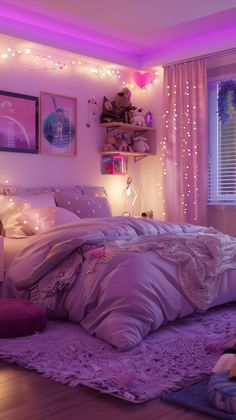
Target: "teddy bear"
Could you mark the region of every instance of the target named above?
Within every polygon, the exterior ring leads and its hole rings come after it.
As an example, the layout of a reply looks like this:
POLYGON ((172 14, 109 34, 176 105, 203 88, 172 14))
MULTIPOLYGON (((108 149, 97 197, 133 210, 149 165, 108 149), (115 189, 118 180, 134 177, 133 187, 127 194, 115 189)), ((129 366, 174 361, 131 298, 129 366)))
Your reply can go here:
POLYGON ((115 111, 116 119, 122 122, 129 124, 130 122, 131 99, 131 92, 127 87, 123 88, 122 92, 118 92, 115 97, 114 102, 113 101, 115 111))
POLYGON ((113 136, 108 136, 105 143, 103 147, 103 151, 113 151, 117 150, 118 146, 117 148, 117 142, 115 137, 113 136))
POLYGON ((104 96, 103 101, 103 109, 102 113, 100 117, 100 122, 103 123, 108 123, 116 120, 114 105, 106 96, 104 96))
POLYGON ((134 138, 134 150, 135 152, 144 153, 148 152, 150 149, 149 144, 148 146, 147 139, 143 136, 138 136, 134 138))
POLYGON ((145 118, 143 114, 143 108, 133 107, 132 106, 131 114, 130 123, 134 125, 140 126, 144 126, 146 125, 145 120, 145 118))

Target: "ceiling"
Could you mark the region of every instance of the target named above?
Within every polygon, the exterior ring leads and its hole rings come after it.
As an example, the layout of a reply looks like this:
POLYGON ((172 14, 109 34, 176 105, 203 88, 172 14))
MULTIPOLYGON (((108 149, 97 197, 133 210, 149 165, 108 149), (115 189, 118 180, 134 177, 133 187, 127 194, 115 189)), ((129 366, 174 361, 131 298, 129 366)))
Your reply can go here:
POLYGON ((17 37, 109 61, 140 69, 163 64, 217 51, 236 47, 236 0, 120 0, 116 3, 110 0, 20 0, 6 0, 0 2, 0 33, 17 37))

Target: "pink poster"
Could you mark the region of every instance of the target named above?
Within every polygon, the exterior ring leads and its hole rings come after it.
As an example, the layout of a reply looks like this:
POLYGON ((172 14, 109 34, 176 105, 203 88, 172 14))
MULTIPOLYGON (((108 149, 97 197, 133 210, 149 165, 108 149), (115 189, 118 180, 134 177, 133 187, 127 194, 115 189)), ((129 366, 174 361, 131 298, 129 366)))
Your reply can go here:
POLYGON ((36 97, 10 92, 0 91, 0 150, 5 151, 33 153, 38 153, 38 98, 36 97))

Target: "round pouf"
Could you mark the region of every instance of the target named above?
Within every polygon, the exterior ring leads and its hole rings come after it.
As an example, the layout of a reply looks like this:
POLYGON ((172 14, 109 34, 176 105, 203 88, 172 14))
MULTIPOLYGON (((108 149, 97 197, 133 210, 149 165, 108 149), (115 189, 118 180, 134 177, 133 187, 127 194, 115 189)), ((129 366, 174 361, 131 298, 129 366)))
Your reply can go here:
POLYGON ((207 389, 207 394, 208 398, 212 405, 218 409, 228 413, 236 414, 236 383, 234 380, 230 380, 228 375, 230 371, 226 370, 219 373, 214 374, 210 377, 207 389))
POLYGON ((0 299, 0 338, 10 338, 29 335, 33 334, 37 331, 43 331, 46 326, 47 322, 47 314, 45 309, 41 306, 32 302, 14 299, 0 299))

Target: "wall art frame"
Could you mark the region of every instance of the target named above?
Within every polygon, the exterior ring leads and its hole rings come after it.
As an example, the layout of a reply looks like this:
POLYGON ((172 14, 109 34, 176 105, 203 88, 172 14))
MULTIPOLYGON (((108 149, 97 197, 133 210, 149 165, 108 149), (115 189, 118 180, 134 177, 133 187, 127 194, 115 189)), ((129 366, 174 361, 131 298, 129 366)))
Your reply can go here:
POLYGON ((40 150, 42 154, 71 157, 76 155, 77 129, 77 100, 76 98, 45 92, 40 92, 40 127, 41 135, 40 150))
POLYGON ((37 97, 24 94, 0 90, 0 151, 27 153, 32 153, 36 154, 39 153, 39 138, 38 134, 39 128, 39 98, 37 97))

